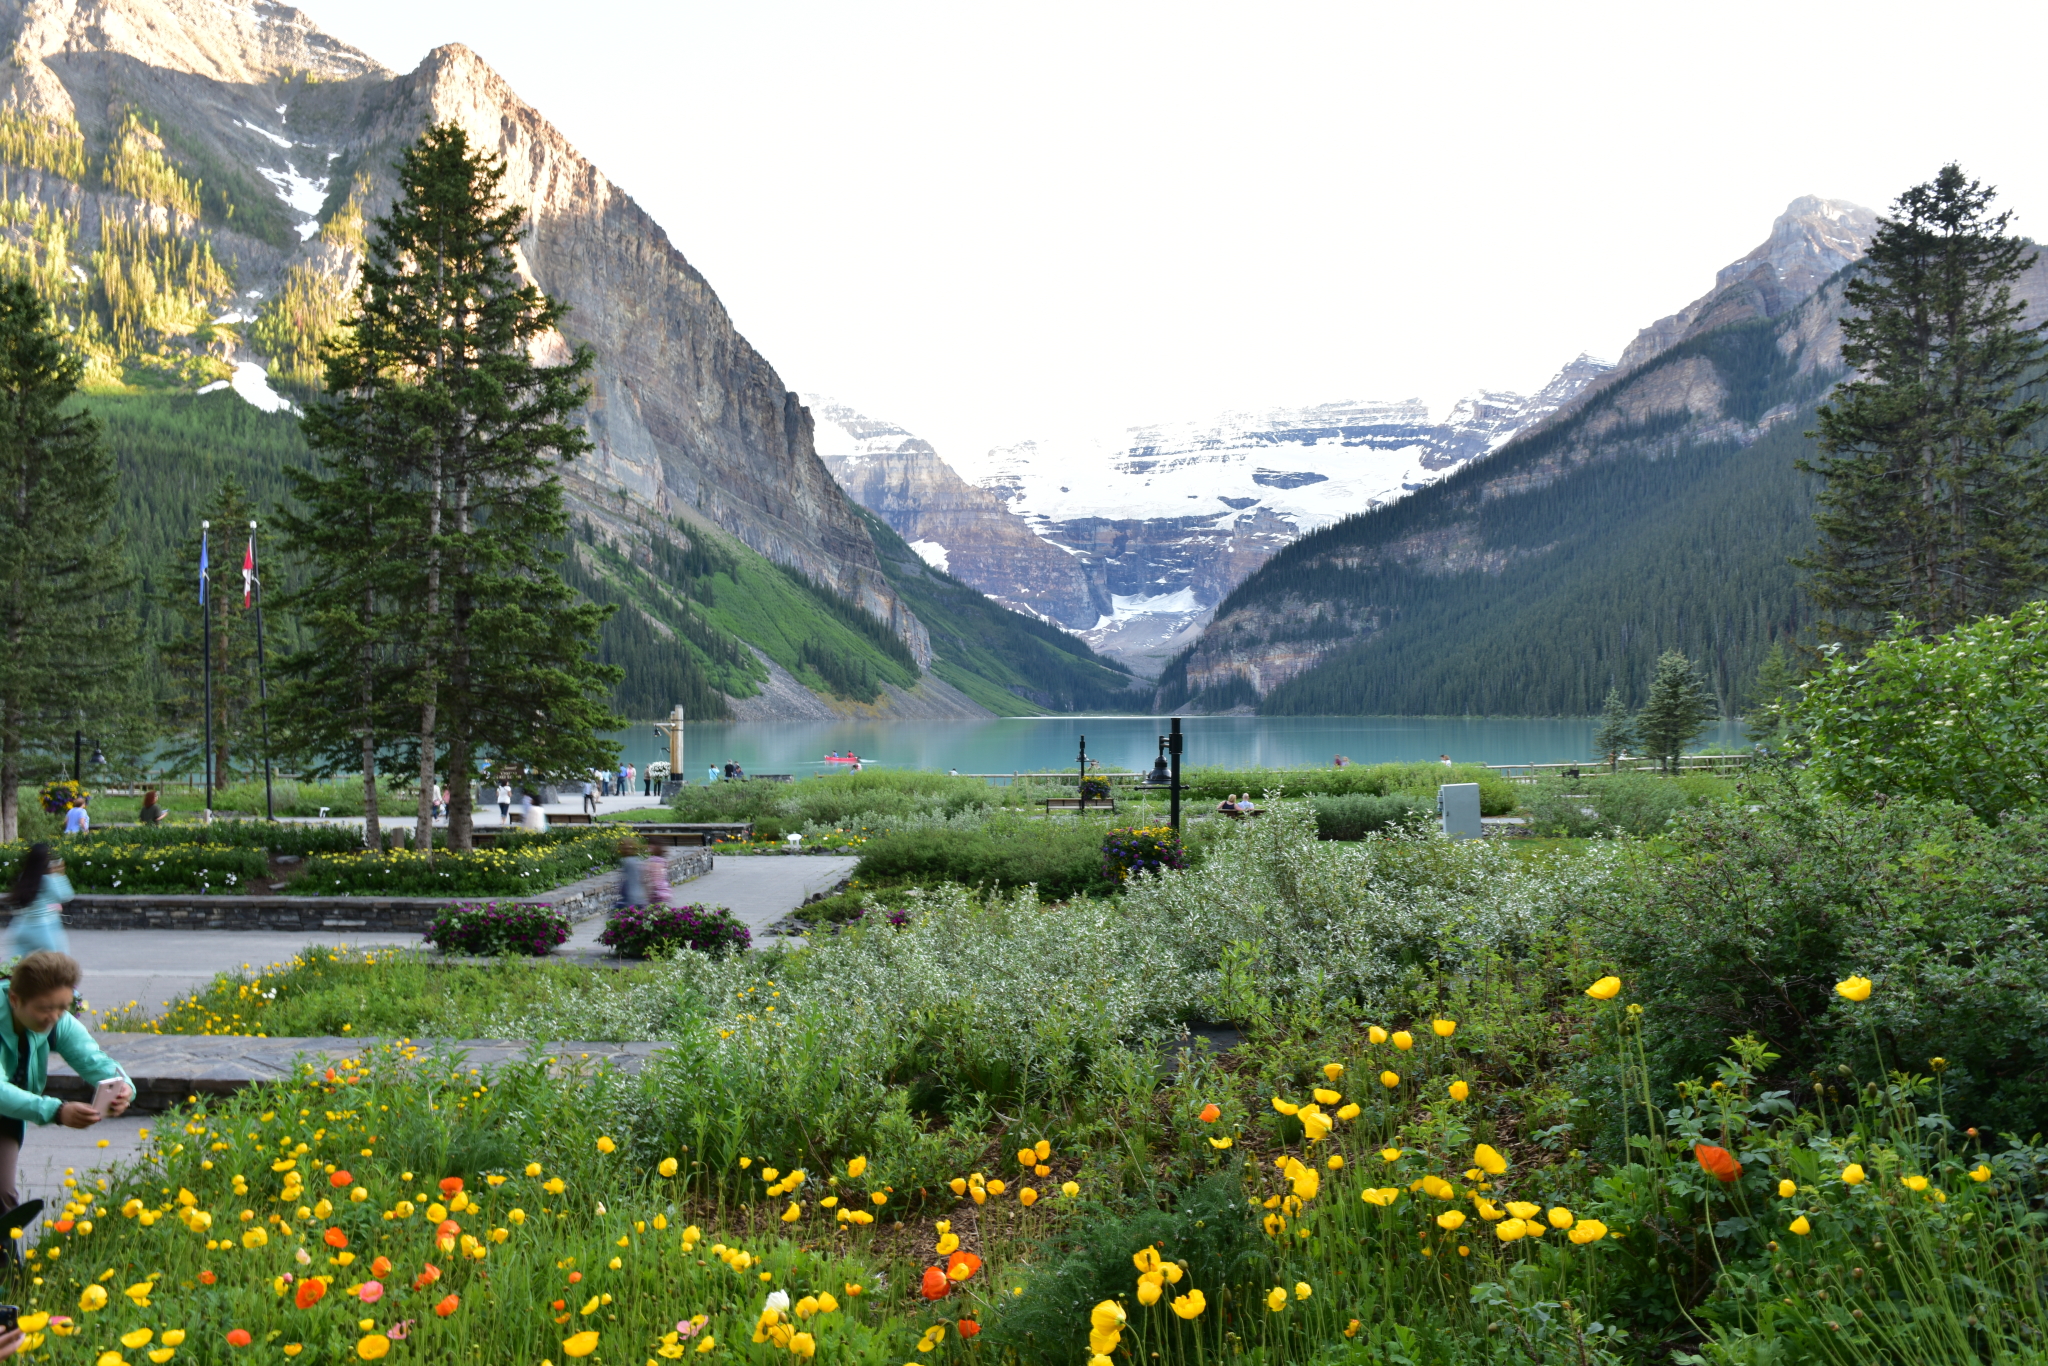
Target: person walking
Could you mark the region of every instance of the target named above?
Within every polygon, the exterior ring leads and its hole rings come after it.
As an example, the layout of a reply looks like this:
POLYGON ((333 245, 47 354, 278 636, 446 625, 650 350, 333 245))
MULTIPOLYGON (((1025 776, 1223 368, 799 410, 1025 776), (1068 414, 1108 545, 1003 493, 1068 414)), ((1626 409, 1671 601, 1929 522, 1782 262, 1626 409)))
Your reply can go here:
POLYGON ((544 806, 539 802, 538 797, 530 788, 524 792, 523 823, 526 829, 536 833, 545 832, 548 828, 547 818, 544 806))
POLYGON ((68 836, 76 836, 86 834, 90 828, 90 819, 85 799, 81 797, 71 805, 66 813, 64 833, 68 836))
POLYGON ((707 785, 714 784, 719 780, 719 771, 715 765, 707 765, 707 785))
POLYGON ((620 858, 620 873, 617 904, 622 907, 640 907, 648 904, 646 880, 644 874, 644 863, 637 840, 629 837, 620 841, 616 847, 620 858))
POLYGON ((622 796, 629 791, 630 770, 626 762, 622 759, 617 769, 617 776, 619 783, 619 790, 622 796))
POLYGON ((24 855, 12 883, 10 900, 12 913, 7 929, 5 953, 11 958, 43 950, 68 952, 68 938, 63 927, 62 908, 76 894, 65 873, 62 859, 52 859, 49 844, 38 841, 24 855))
POLYGON ((508 782, 502 779, 497 784, 496 799, 501 815, 501 825, 510 825, 510 807, 512 799, 512 790, 508 782))
POLYGON ((598 806, 595 783, 590 779, 586 778, 581 782, 582 796, 582 810, 593 817, 597 814, 598 806))
POLYGON ((125 1112, 134 1093, 134 1084, 122 1068, 103 1053, 70 1009, 82 972, 76 960, 61 952, 40 949, 21 958, 4 981, 11 1026, 0 1030, 0 1114, 0 1219, 8 1227, 24 1227, 43 1209, 41 1200, 21 1203, 18 1187, 19 1162, 27 1124, 84 1129, 125 1112), (114 1080, 123 1084, 103 1112, 84 1102, 63 1102, 44 1094, 50 1053, 59 1055, 88 1086, 114 1080))

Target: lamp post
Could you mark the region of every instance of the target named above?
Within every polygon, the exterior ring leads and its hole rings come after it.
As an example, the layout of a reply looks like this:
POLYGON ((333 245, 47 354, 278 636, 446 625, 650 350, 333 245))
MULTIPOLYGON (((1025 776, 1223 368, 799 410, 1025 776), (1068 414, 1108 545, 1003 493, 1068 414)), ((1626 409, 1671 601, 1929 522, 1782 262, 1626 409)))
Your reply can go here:
POLYGON ((1086 800, 1087 759, 1085 734, 1079 736, 1077 759, 1078 770, 1077 789, 1077 796, 1079 800, 1079 811, 1085 814, 1086 800))

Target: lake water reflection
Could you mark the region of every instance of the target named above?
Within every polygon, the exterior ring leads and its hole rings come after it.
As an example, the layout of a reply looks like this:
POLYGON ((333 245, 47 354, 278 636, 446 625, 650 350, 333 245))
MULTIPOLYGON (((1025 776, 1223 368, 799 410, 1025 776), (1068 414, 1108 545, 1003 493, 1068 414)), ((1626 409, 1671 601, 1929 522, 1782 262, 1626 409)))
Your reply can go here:
MULTIPOLYGON (((1094 716, 953 721, 711 722, 687 726, 685 750, 686 777, 703 783, 707 768, 734 760, 751 773, 813 774, 842 768, 823 760, 828 753, 857 753, 864 763, 881 767, 999 773, 1073 768, 1080 736, 1086 735, 1088 753, 1112 770, 1149 767, 1166 718, 1094 716)), ((1184 718, 1187 766, 1325 767, 1340 753, 1359 764, 1433 760, 1446 753, 1458 761, 1504 764, 1590 761, 1594 719, 1219 716, 1184 718)), ((646 722, 613 734, 636 766, 667 757, 667 743, 646 722)), ((1740 724, 1727 721, 1707 730, 1695 747, 1742 745, 1740 724)))

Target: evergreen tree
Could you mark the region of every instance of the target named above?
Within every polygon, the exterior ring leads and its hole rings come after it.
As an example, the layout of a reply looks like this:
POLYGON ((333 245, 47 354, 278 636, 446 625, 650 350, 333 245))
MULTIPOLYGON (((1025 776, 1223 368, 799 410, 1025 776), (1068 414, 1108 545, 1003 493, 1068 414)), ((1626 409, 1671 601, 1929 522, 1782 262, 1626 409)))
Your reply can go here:
POLYGON ((1774 642, 1762 661, 1743 699, 1744 719, 1749 736, 1754 741, 1772 739, 1782 743, 1786 736, 1788 708, 1798 699, 1799 673, 1792 656, 1780 642, 1774 642))
MULTIPOLYGON (((404 702, 409 715, 408 749, 419 779, 416 841, 430 847, 432 793, 439 774, 451 785, 449 846, 470 847, 471 783, 484 754, 540 773, 562 773, 608 763, 612 748, 597 733, 622 724, 600 700, 619 672, 591 659, 598 632, 612 609, 578 601, 559 573, 559 545, 568 525, 555 466, 590 448, 572 417, 587 397, 588 348, 560 366, 535 365, 531 349, 558 328, 566 309, 519 279, 515 251, 525 215, 499 201, 503 166, 450 123, 427 130, 398 165, 399 197, 388 215, 376 220, 350 318, 326 357, 328 398, 307 414, 307 438, 324 456, 320 478, 365 479, 376 485, 381 564, 366 607, 329 592, 320 598, 360 655, 377 660, 360 668, 357 689, 404 702)), ((379 710, 356 699, 366 718, 379 710)))
POLYGON ((1989 213, 1994 193, 1950 163, 1931 182, 1906 190, 1880 225, 1860 271, 1847 285, 1843 359, 1858 377, 1839 387, 1818 415, 1819 457, 1799 466, 1820 476, 1817 550, 1794 563, 1813 572, 1807 591, 1826 614, 1822 629, 1830 638, 1861 645, 1886 618, 1899 613, 1930 636, 1982 615, 2010 610, 2048 583, 2048 458, 2031 438, 2048 405, 2028 388, 2048 362, 2048 322, 2027 325, 2011 287, 2036 259, 2030 243, 2008 233, 2010 213, 1989 213))
MULTIPOLYGON (((211 523, 206 613, 211 617, 214 768, 217 783, 226 784, 238 767, 248 771, 261 764, 261 713, 253 610, 244 607, 242 556, 253 512, 244 489, 232 478, 223 481, 203 517, 211 523)), ((160 606, 178 625, 176 634, 157 649, 162 688, 159 710, 169 740, 158 761, 184 771, 203 767, 205 671, 202 649, 208 634, 203 628, 196 580, 202 527, 192 526, 177 557, 177 569, 163 585, 160 606)))
POLYGON ((1709 690, 1684 654, 1672 649, 1659 657, 1647 700, 1635 723, 1640 740, 1649 754, 1659 759, 1662 767, 1671 768, 1684 749, 1717 715, 1717 708, 1709 690))
POLYGON ((1610 687, 1604 702, 1601 717, 1592 742, 1595 754, 1609 762, 1611 772, 1617 766, 1619 758, 1629 749, 1640 744, 1635 722, 1628 710, 1618 687, 1610 687))
POLYGON ((77 730, 105 723, 132 709, 132 682, 139 636, 128 602, 132 582, 122 547, 108 530, 116 499, 115 463, 90 415, 62 411, 83 373, 83 362, 52 321, 50 310, 26 277, 0 274, 0 534, 0 842, 18 835, 18 790, 22 781, 58 772, 77 730))

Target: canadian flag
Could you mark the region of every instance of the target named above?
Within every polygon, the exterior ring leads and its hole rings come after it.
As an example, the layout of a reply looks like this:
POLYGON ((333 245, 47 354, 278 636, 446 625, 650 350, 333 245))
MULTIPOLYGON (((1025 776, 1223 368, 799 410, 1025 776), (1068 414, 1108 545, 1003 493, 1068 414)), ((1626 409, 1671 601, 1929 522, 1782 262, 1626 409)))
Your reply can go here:
POLYGON ((253 532, 245 551, 245 556, 242 572, 244 583, 244 604, 246 609, 251 605, 253 589, 257 586, 253 532))

